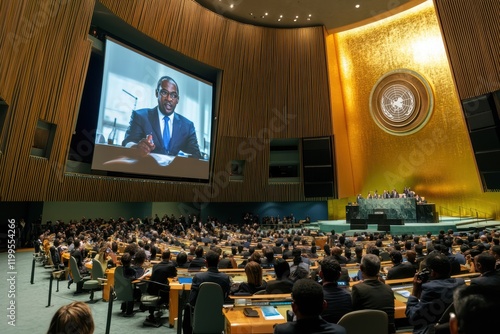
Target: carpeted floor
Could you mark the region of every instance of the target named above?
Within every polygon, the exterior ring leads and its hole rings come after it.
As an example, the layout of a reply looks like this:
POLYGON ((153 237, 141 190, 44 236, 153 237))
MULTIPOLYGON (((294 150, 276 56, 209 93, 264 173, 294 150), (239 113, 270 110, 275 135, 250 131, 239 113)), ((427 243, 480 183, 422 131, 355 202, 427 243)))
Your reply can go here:
MULTIPOLYGON (((89 294, 73 295, 77 284, 72 284, 71 289, 67 289, 67 281, 60 281, 59 292, 56 292, 56 280, 53 284, 50 306, 47 308, 50 277, 49 272, 37 262, 35 266, 34 284, 30 284, 33 253, 33 249, 28 250, 20 250, 15 253, 15 260, 8 258, 8 253, 0 253, 1 274, 0 279, 0 310, 5 314, 0 317, 0 332, 5 334, 32 333, 46 333, 51 319, 58 308, 73 301, 89 301, 89 294), (11 305, 16 306, 13 310, 11 305)), ((148 312, 138 312, 132 317, 126 318, 121 315, 120 308, 120 301, 115 301, 113 307, 109 333, 152 332, 172 334, 176 333, 176 329, 168 327, 168 319, 163 319, 166 324, 158 328, 142 326, 148 312)), ((106 328, 108 309, 108 303, 100 300, 94 303, 88 303, 92 310, 95 324, 95 334, 106 333, 106 328)), ((95 299, 101 299, 102 292, 95 292, 95 299)))

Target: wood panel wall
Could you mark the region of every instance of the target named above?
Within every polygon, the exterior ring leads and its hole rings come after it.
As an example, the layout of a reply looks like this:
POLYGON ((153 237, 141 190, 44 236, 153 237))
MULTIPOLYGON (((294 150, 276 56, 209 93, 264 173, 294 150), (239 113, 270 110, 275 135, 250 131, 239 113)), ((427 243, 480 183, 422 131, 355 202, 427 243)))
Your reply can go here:
POLYGON ((435 6, 443 33, 458 92, 461 100, 500 90, 500 2, 496 0, 483 0, 479 1, 461 0, 434 0, 435 6))
POLYGON ((76 120, 92 46, 87 37, 96 0, 53 0, 27 1, 8 0, 0 2, 0 97, 9 105, 6 124, 1 135, 5 149, 0 154, 0 201, 157 201, 201 202, 212 201, 304 201, 302 182, 276 185, 268 184, 269 138, 296 138, 332 135, 324 33, 323 27, 295 29, 270 29, 233 22, 207 10, 190 0, 101 0, 104 5, 130 25, 175 50, 223 71, 218 117, 215 160, 212 181, 208 184, 185 183, 119 178, 65 173, 65 165, 76 120), (29 156, 38 120, 56 124, 56 133, 51 154, 48 159, 29 156), (227 165, 234 159, 246 160, 244 181, 234 182, 228 180, 227 165))

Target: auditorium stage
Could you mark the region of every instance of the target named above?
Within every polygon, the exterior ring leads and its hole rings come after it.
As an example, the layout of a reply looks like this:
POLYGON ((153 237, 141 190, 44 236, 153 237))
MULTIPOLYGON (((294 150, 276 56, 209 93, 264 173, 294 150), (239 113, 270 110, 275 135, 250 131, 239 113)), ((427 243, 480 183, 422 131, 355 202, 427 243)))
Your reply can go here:
MULTIPOLYGON (((394 235, 409 234, 423 235, 430 231, 433 234, 438 234, 440 230, 446 231, 451 229, 455 232, 466 232, 480 230, 487 228, 500 229, 500 221, 490 220, 467 219, 463 218, 441 216, 438 223, 404 223, 404 225, 390 225, 390 234, 394 235)), ((316 223, 319 230, 326 233, 335 230, 336 233, 344 233, 348 236, 352 236, 356 232, 371 232, 369 233, 377 232, 377 224, 367 224, 367 229, 351 229, 351 225, 345 221, 347 220, 320 220, 316 223)))

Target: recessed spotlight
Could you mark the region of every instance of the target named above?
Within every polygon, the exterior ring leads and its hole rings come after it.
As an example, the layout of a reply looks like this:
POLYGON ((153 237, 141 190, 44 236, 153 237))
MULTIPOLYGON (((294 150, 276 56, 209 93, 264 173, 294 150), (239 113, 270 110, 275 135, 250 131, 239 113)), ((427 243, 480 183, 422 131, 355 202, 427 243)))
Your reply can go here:
POLYGON ((296 18, 297 19, 300 17, 297 15, 296 18))
POLYGON ((312 14, 307 15, 310 17, 312 17, 312 14))
POLYGON ((233 8, 234 6, 234 4, 230 4, 230 8, 233 8))
POLYGON ((298 21, 296 20, 298 19, 294 19, 294 22, 298 21))
POLYGON ((248 14, 251 16, 253 16, 253 13, 248 14))
POLYGON ((280 18, 276 21, 281 21, 281 18, 280 18))
POLYGON ((266 12, 265 15, 266 17, 268 14, 268 12, 266 12))
POLYGON ((361 5, 357 4, 356 3, 355 8, 360 8, 360 6, 361 5))
POLYGON ((312 19, 309 17, 306 19, 309 21, 312 19))
POLYGON ((266 17, 264 16, 263 14, 261 17, 262 19, 266 17))
POLYGON ((278 16, 281 18, 283 18, 283 15, 278 16))

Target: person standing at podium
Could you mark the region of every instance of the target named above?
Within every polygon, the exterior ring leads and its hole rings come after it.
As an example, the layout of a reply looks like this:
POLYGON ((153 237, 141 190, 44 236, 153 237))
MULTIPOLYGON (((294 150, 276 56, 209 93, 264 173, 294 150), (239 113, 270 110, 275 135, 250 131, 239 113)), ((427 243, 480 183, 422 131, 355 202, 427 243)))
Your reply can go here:
POLYGON ((155 93, 158 103, 157 107, 134 110, 132 113, 129 127, 126 132, 122 145, 123 146, 137 149, 142 156, 146 156, 150 153, 156 153, 177 156, 180 151, 193 157, 199 159, 201 156, 195 129, 193 122, 174 111, 180 100, 179 89, 177 84, 174 79, 168 76, 162 76, 158 81, 155 93))

